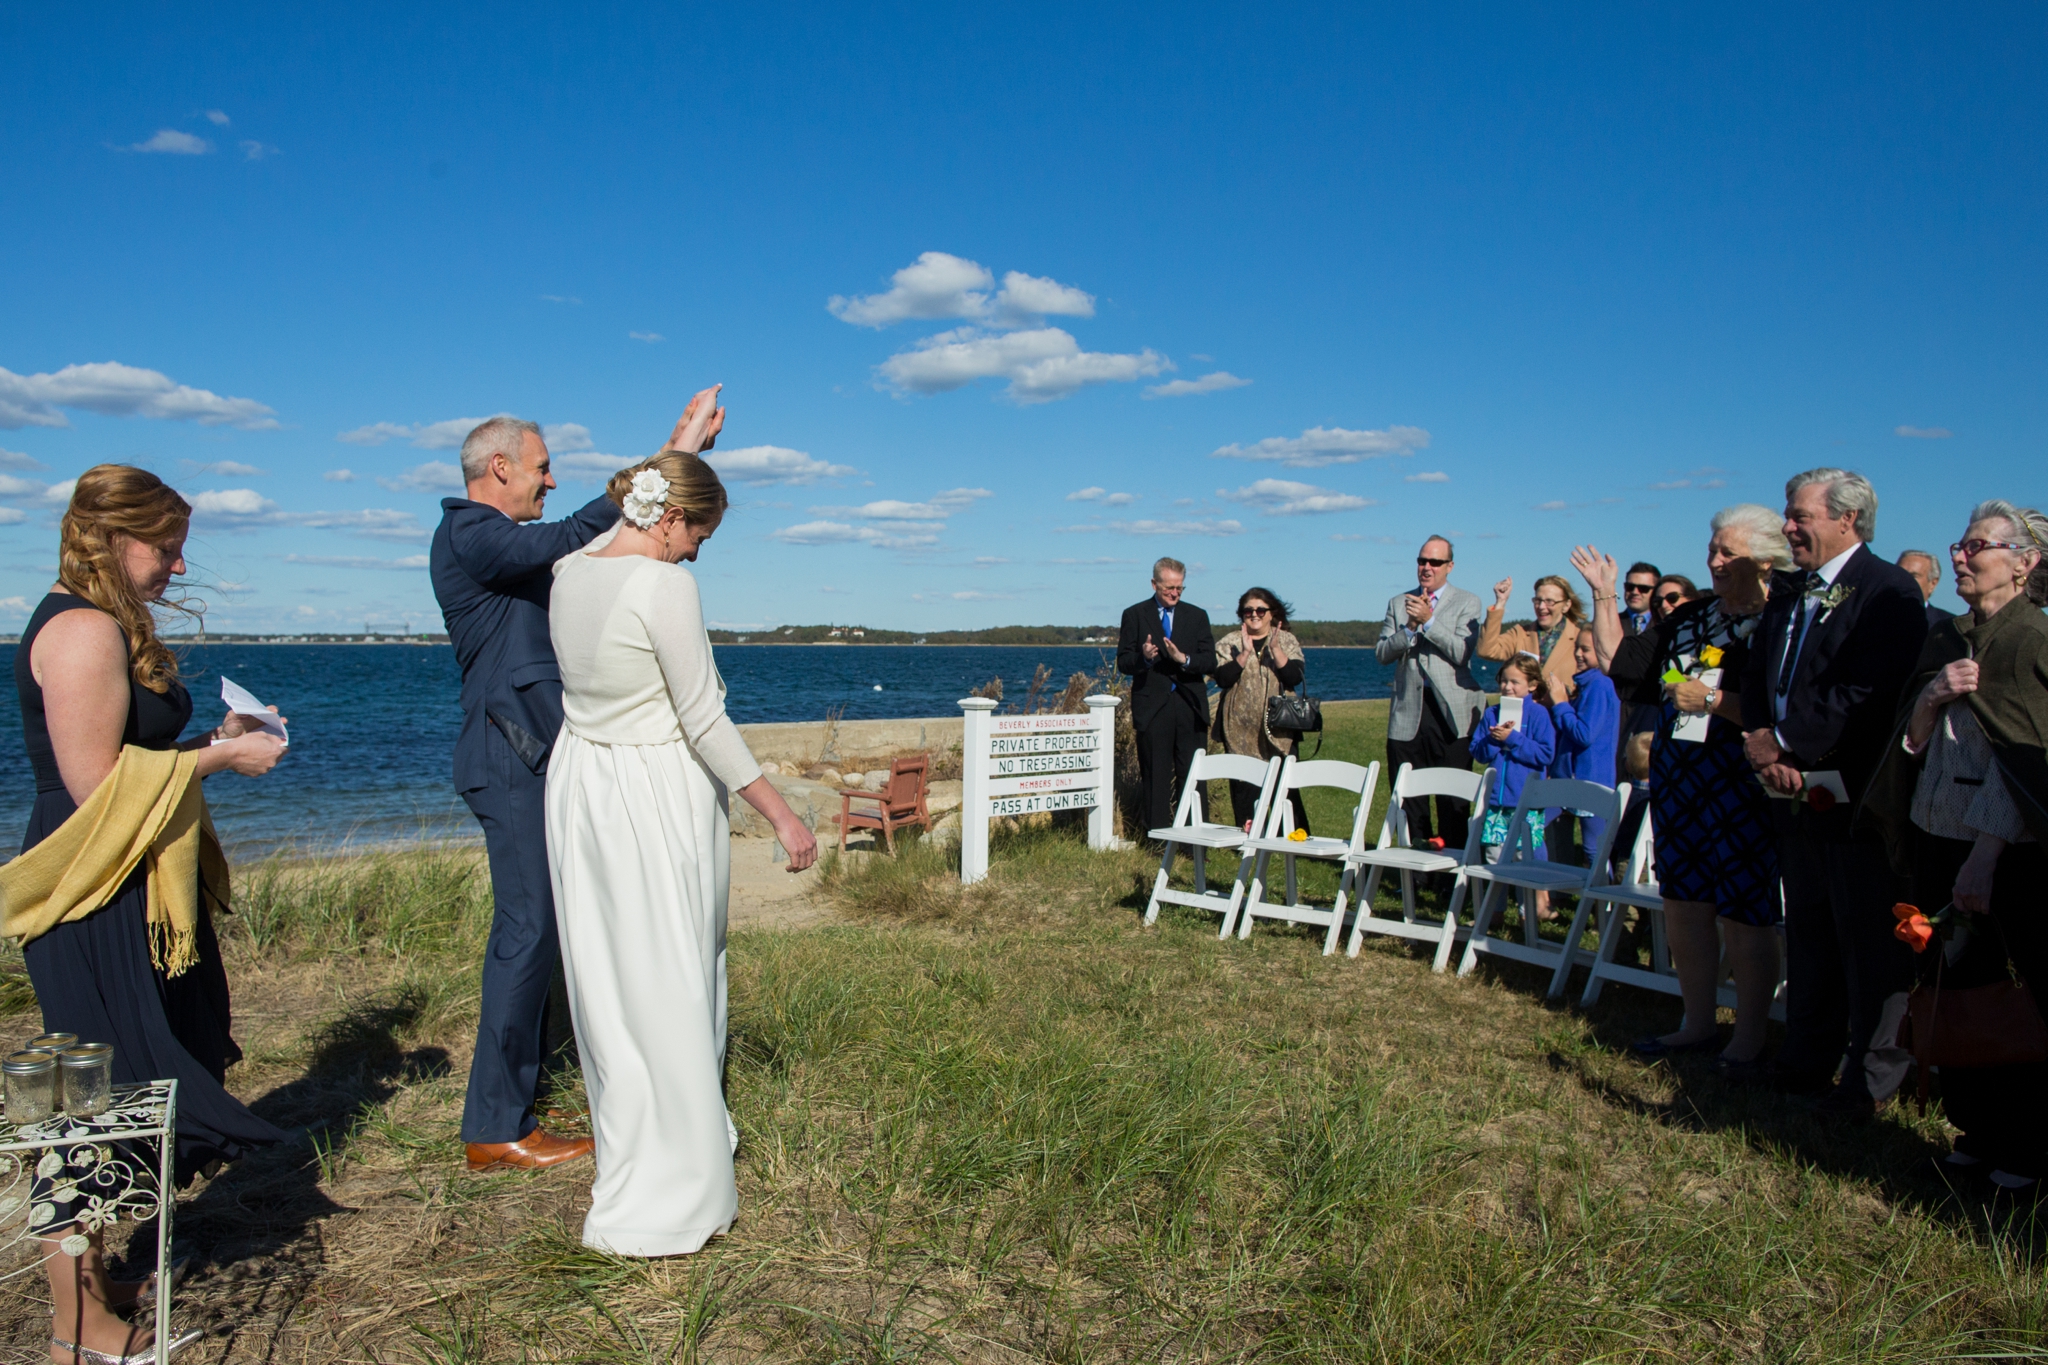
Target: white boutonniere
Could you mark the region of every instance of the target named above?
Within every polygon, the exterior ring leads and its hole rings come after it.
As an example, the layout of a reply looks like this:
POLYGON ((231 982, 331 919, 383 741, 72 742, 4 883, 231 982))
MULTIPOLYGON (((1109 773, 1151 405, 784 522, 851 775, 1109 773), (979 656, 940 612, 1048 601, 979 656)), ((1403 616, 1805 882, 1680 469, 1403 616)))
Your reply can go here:
POLYGON ((1819 613, 1814 624, 1824 622, 1834 609, 1842 605, 1855 590, 1854 586, 1838 582, 1827 586, 1824 590, 1811 590, 1805 595, 1815 600, 1819 613))

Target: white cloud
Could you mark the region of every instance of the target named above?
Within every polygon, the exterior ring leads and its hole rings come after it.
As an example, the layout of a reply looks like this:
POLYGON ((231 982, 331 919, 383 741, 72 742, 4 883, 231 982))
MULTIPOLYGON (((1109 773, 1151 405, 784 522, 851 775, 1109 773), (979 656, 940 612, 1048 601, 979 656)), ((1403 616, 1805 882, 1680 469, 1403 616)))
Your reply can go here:
POLYGON ((125 150, 142 153, 157 153, 179 155, 202 155, 212 151, 212 144, 200 137, 174 129, 160 129, 148 140, 128 146, 125 150))
POLYGON ((1291 515, 1357 510, 1373 505, 1372 500, 1299 482, 1268 478, 1258 480, 1234 491, 1218 490, 1217 497, 1255 507, 1267 515, 1291 515))
POLYGON ((41 470, 47 467, 26 453, 10 451, 0 447, 0 467, 33 470, 41 470))
POLYGON ((980 264, 939 251, 923 252, 913 264, 895 272, 889 292, 855 297, 832 296, 826 307, 835 316, 853 325, 880 328, 911 319, 976 318, 983 316, 988 306, 987 290, 994 286, 993 274, 980 264))
POLYGON ((722 477, 751 485, 807 485, 826 479, 849 477, 857 473, 856 469, 813 458, 807 452, 769 445, 761 445, 725 451, 714 449, 705 458, 722 477))
POLYGON ((1330 537, 1331 541, 1342 542, 1354 542, 1363 540, 1363 536, 1358 534, 1334 533, 1330 537))
POLYGON ((1067 495, 1065 500, 1098 503, 1104 506, 1122 506, 1131 504, 1138 499, 1138 495, 1124 492, 1110 492, 1100 486, 1093 486, 1075 491, 1067 495))
POLYGON ((230 118, 224 111, 217 109, 205 110, 205 117, 216 126, 227 127, 230 123, 230 118))
POLYGON ((70 408, 111 416, 132 416, 168 420, 191 420, 207 426, 229 425, 247 430, 279 429, 272 409, 254 400, 219 396, 209 391, 178 384, 159 372, 111 362, 68 365, 55 373, 19 375, 0 367, 0 428, 67 427, 71 424, 60 409, 70 408))
POLYGON ((1305 430, 1299 438, 1268 437, 1250 446, 1232 443, 1212 452, 1212 458, 1230 458, 1257 461, 1274 461, 1291 468, 1314 468, 1393 455, 1406 455, 1429 445, 1430 437, 1426 430, 1408 426, 1395 426, 1379 430, 1353 430, 1317 427, 1305 430))
POLYGON ((1895 427, 1895 435, 1903 438, 1920 439, 1947 439, 1953 436, 1952 430, 1941 427, 1922 428, 1908 425, 1903 425, 1895 427))
POLYGON ((188 499, 196 514, 207 516, 240 517, 259 516, 276 510, 276 504, 253 489, 230 489, 226 490, 209 490, 191 494, 188 499))
POLYGON ((618 470, 635 461, 612 454, 590 451, 552 457, 551 469, 559 477, 571 477, 583 482, 606 480, 618 470))
POLYGON ((1700 479, 1696 478, 1678 478, 1649 484, 1649 489, 1656 491, 1670 491, 1684 489, 1718 489, 1726 486, 1726 480, 1719 478, 1700 479))
MULTIPOLYGON (((430 423, 409 425, 389 422, 379 422, 338 434, 336 439, 345 443, 366 446, 380 446, 394 440, 404 440, 418 448, 441 450, 458 449, 471 430, 488 418, 464 417, 430 423)), ((580 432, 587 443, 589 431, 577 424, 561 424, 555 430, 580 432)))
POLYGON ((76 480, 72 478, 59 481, 48 486, 43 495, 46 501, 59 504, 68 504, 71 498, 76 480))
POLYGON ((1108 532, 1131 535, 1165 535, 1222 537, 1242 533, 1243 525, 1234 519, 1209 519, 1163 520, 1141 519, 1137 520, 1116 520, 1057 528, 1068 533, 1108 532))
MULTIPOLYGON (((964 590, 950 593, 946 596, 955 601, 982 601, 1015 600, 1015 594, 985 592, 976 590, 964 590)), ((939 600, 925 594, 913 594, 912 599, 918 601, 939 600)))
POLYGON ((239 144, 246 160, 255 161, 279 154, 280 149, 275 146, 252 140, 243 140, 239 144))
POLYGON ((992 556, 977 556, 972 563, 978 566, 995 566, 1007 564, 1011 562, 1008 558, 992 556))
POLYGON ((1534 510, 1549 511, 1558 511, 1568 509, 1569 503, 1562 500, 1552 500, 1533 505, 1534 510))
POLYGON ((808 545, 867 544, 886 549, 924 548, 935 544, 945 530, 948 517, 993 494, 987 489, 961 488, 941 492, 922 503, 883 499, 851 507, 816 507, 809 509, 823 519, 777 530, 770 537, 787 543, 808 545))
POLYGON ((5 507, 0 507, 0 524, 17 524, 26 520, 26 513, 17 508, 5 507))
POLYGON ((201 463, 187 460, 182 463, 195 472, 206 473, 221 477, 248 477, 265 475, 267 471, 244 463, 228 460, 201 463))
POLYGON ((44 493, 47 486, 42 482, 25 479, 12 475, 0 473, 0 497, 23 497, 40 496, 44 493))
POLYGON ((541 300, 559 304, 574 306, 579 306, 584 302, 580 297, 551 294, 544 294, 539 296, 541 300))
POLYGON ((1093 296, 1075 287, 1064 285, 1050 278, 1030 276, 1018 271, 1008 271, 1004 277, 1004 287, 995 298, 997 313, 1021 319, 1049 315, 1092 317, 1095 311, 1093 296))
POLYGON ((459 465, 441 462, 427 462, 415 466, 394 478, 378 477, 376 481, 388 490, 406 492, 462 492, 466 486, 459 465))
POLYGON ((630 339, 646 343, 658 343, 666 340, 665 336, 655 332, 629 331, 628 335, 630 339))
POLYGON ((1136 563, 1137 561, 1125 558, 1102 557, 1092 558, 1056 558, 1047 562, 1055 565, 1074 566, 1095 566, 1128 565, 1136 563))
POLYGON ((368 557, 346 556, 310 556, 288 554, 282 557, 287 562, 329 567, 383 570, 417 570, 429 567, 430 555, 417 554, 390 560, 368 557))
POLYGON ((1450 479, 1446 471, 1427 471, 1407 475, 1404 481, 1412 483, 1448 483, 1450 479))
POLYGON ((543 424, 542 430, 544 439, 552 454, 591 451, 595 448, 589 428, 577 423, 543 424))
POLYGON ((1224 371, 1217 371, 1194 380, 1175 380, 1147 387, 1142 396, 1148 399, 1201 395, 1250 385, 1253 381, 1241 378, 1224 371))
POLYGON ((1020 403, 1054 402, 1089 384, 1131 381, 1170 367, 1165 358, 1148 349, 1136 354, 1083 352, 1074 337, 1058 327, 998 333, 967 326, 922 339, 911 350, 897 353, 877 368, 890 387, 907 392, 930 394, 957 389, 982 378, 1008 379, 1008 396, 1020 403))
POLYGON ((32 610, 31 605, 24 596, 11 596, 4 598, 0 598, 0 613, 23 615, 27 614, 32 610))
POLYGON ((326 471, 323 475, 324 481, 342 483, 355 481, 356 475, 352 470, 345 468, 339 468, 326 471))

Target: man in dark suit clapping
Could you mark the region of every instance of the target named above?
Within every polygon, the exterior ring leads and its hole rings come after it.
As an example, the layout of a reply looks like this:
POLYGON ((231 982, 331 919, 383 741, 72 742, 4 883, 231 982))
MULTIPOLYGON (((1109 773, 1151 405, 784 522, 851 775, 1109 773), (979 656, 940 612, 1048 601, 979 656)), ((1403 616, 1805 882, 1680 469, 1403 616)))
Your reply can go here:
POLYGON ((1147 830, 1171 825, 1194 754, 1203 747, 1209 719, 1206 677, 1217 667, 1211 625, 1204 609, 1181 601, 1186 566, 1172 558, 1160 558, 1153 568, 1154 595, 1124 611, 1119 632, 1118 669, 1132 678, 1131 703, 1141 774, 1143 819, 1147 830))
POLYGON ((1891 907, 1897 893, 1883 845, 1852 830, 1854 811, 1892 734, 1899 694, 1918 657, 1927 627, 1920 588, 1907 573, 1870 552, 1878 502, 1869 482, 1853 472, 1821 467, 1788 481, 1785 530, 1797 569, 1773 575, 1769 600, 1752 644, 1741 696, 1747 756, 1779 806, 1788 975, 1787 1037, 1770 1078, 1791 1090, 1822 1090, 1841 1062, 1841 1079, 1821 1102, 1821 1113, 1847 1119, 1866 1117, 1903 1079, 1907 1055, 1895 1045, 1897 995, 1911 986, 1912 954, 1892 933, 1891 907))

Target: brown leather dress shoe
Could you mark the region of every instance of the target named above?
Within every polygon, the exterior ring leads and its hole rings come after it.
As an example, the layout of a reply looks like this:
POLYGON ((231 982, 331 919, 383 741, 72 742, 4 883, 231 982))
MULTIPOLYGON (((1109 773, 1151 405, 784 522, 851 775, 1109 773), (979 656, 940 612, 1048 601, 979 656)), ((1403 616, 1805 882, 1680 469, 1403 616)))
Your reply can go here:
POLYGON ((523 1139, 509 1143, 467 1143, 467 1169, 473 1173, 499 1169, 540 1169, 590 1155, 595 1147, 590 1137, 571 1138, 552 1135, 537 1127, 523 1139))

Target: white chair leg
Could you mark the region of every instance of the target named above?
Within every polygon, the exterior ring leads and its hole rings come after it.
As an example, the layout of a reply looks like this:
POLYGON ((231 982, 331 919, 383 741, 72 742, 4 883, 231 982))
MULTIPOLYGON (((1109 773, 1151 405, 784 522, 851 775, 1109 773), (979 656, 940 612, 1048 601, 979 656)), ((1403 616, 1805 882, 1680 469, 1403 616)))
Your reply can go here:
POLYGON ((1335 951, 1343 925, 1349 894, 1355 885, 1355 869, 1347 865, 1342 872, 1323 951, 1325 956, 1332 955, 1335 951))
POLYGON ((1577 906, 1562 949, 1559 962, 1546 993, 1546 998, 1555 998, 1561 995, 1568 984, 1569 978, 1578 956, 1578 944, 1583 933, 1592 904, 1591 896, 1582 893, 1577 899, 1577 906))
POLYGON ((1417 912, 1415 882, 1413 870, 1403 869, 1401 874, 1403 913, 1405 921, 1413 925, 1417 920, 1417 912))
POLYGON ((1191 848, 1192 868, 1196 894, 1204 895, 1208 894, 1208 886, 1206 874, 1206 848, 1198 844, 1191 848))
POLYGON ((1605 977, 1603 969, 1612 963, 1624 925, 1625 906, 1616 903, 1608 905, 1601 931, 1599 943, 1589 970, 1589 979, 1580 999, 1581 1008, 1590 1008, 1597 1003, 1604 987, 1605 977))
POLYGON ((1361 950, 1366 924, 1375 904, 1375 895, 1382 880, 1384 869, 1375 864, 1368 873, 1364 889, 1360 895, 1347 945, 1347 956, 1356 958, 1361 950))
POLYGON ((1153 892, 1142 923, 1149 925, 1155 923, 1160 907, 1160 895, 1169 885, 1171 868, 1175 847, 1171 841, 1166 841, 1162 852, 1160 869, 1155 880, 1153 892))
POLYGON ((1228 940, 1232 935, 1233 929, 1243 926, 1237 937, 1247 937, 1255 909, 1263 901, 1265 868, 1268 855, 1262 851, 1254 856, 1249 889, 1242 903, 1236 909, 1234 914, 1226 914, 1218 939, 1228 940))
POLYGON ((1452 892, 1443 923, 1442 934, 1433 962, 1433 971, 1440 974, 1447 970, 1451 956, 1454 950, 1458 933, 1458 914, 1471 884, 1461 869, 1455 876, 1452 892))
POLYGON ((1478 958, 1478 947, 1485 937, 1505 897, 1508 888, 1504 882, 1492 881, 1475 917, 1457 973, 1462 977, 1468 975, 1475 969, 1478 958))
POLYGON ((1299 893, 1297 875, 1297 859, 1291 854, 1285 856, 1286 892, 1286 904, 1290 907, 1299 905, 1299 893))

